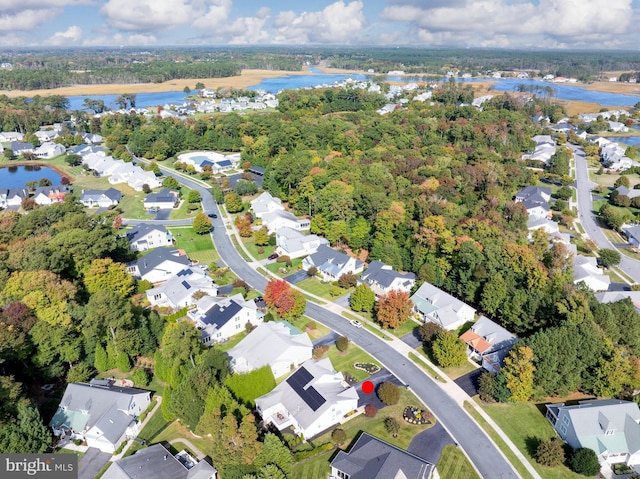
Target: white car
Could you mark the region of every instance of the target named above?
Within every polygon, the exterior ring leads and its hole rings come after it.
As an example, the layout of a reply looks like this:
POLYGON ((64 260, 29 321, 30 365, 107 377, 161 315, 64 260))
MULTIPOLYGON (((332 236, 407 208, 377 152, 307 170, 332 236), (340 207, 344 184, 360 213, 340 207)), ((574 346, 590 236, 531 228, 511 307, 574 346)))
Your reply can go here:
POLYGON ((353 326, 358 328, 362 328, 363 326, 359 321, 355 320, 351 320, 350 322, 353 326))

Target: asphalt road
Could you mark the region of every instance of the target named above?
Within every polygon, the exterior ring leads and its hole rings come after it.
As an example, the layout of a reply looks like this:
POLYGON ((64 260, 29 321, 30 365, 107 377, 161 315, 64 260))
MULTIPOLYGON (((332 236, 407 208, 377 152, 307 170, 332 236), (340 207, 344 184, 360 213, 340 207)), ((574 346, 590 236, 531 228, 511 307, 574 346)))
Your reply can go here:
MULTIPOLYGON (((316 304, 308 302, 305 314, 327 326, 341 335, 345 335, 379 361, 401 381, 409 386, 413 391, 430 409, 453 438, 465 451, 483 477, 495 479, 510 479, 519 477, 511 465, 478 425, 437 384, 420 369, 385 342, 365 329, 352 326, 348 320, 316 304)), ((263 292, 268 281, 245 262, 236 250, 227 233, 218 208, 209 191, 190 179, 162 170, 166 174, 172 176, 187 187, 200 191, 204 211, 218 213, 218 218, 212 220, 214 225, 213 239, 219 255, 228 266, 253 289, 263 292)))
MULTIPOLYGON (((569 144, 574 151, 574 156, 576 172, 576 185, 578 205, 578 210, 580 221, 585 230, 586 234, 596 243, 599 249, 606 248, 617 250, 617 248, 610 242, 597 224, 594 214, 591 190, 597 185, 589 179, 587 161, 582 147, 569 144)), ((628 257, 621 253, 621 262, 617 267, 636 282, 640 282, 640 262, 628 257)))

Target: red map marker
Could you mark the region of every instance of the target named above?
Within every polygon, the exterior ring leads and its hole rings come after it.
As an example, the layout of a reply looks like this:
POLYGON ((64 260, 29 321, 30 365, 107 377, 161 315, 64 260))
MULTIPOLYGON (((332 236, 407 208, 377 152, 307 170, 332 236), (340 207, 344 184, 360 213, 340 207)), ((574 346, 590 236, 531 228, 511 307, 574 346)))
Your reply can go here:
POLYGON ((361 386, 362 390, 365 394, 371 394, 374 390, 375 387, 374 386, 373 382, 369 381, 364 381, 361 386))

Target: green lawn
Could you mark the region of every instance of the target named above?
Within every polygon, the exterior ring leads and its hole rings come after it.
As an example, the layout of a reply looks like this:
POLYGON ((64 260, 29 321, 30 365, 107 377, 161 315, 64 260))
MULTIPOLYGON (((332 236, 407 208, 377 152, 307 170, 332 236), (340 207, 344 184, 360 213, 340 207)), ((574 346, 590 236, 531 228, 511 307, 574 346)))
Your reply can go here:
MULTIPOLYGON (((354 289, 344 289, 336 286, 340 291, 339 295, 334 296, 330 294, 331 289, 335 287, 330 283, 324 282, 317 278, 308 278, 297 284, 298 287, 310 293, 331 301, 348 293, 354 289)), ((292 271, 295 271, 295 265, 292 271)))
POLYGON ((419 354, 411 353, 410 351, 409 356, 410 360, 411 359, 422 367, 430 376, 443 383, 447 382, 437 374, 435 370, 424 361, 419 354))
POLYGON ((456 446, 450 444, 444 447, 440 460, 437 465, 437 470, 439 473, 441 479, 480 479, 480 477, 462 451, 456 446))
POLYGON ((244 329, 243 331, 233 336, 228 340, 222 343, 216 344, 215 347, 220 350, 225 352, 231 349, 236 346, 239 342, 247 336, 247 333, 244 329))
POLYGON ((414 320, 410 319, 404 323, 397 328, 393 329, 390 328, 386 330, 395 336, 399 338, 407 334, 411 333, 421 325, 414 320))
POLYGON ((535 449, 540 441, 552 438, 556 436, 555 432, 543 414, 544 404, 537 405, 532 403, 519 403, 482 405, 482 407, 498 425, 525 456, 543 478, 548 479, 577 479, 581 477, 564 466, 549 468, 538 465, 534 459, 535 449))
POLYGON ((275 389, 276 383, 271 369, 268 365, 250 372, 242 374, 234 374, 225 378, 225 384, 239 401, 243 402, 253 408, 255 405, 255 399, 275 389))
POLYGON ((172 209, 170 214, 169 219, 176 219, 193 218, 198 213, 202 211, 200 204, 201 203, 197 203, 197 209, 192 211, 188 210, 189 203, 184 200, 187 196, 190 190, 184 187, 181 188, 183 200, 180 203, 178 208, 172 209))
POLYGON ((280 277, 284 277, 289 275, 301 269, 302 258, 295 258, 291 260, 292 267, 287 267, 285 263, 279 263, 276 261, 267 264, 266 267, 269 271, 280 277))
POLYGON ((301 316, 301 317, 290 320, 287 321, 302 332, 306 332, 310 337, 313 340, 320 338, 330 333, 331 330, 325 326, 305 316, 301 316), (313 325, 313 328, 308 328, 309 323, 313 325))
POLYGON ((185 250, 187 254, 192 260, 196 260, 205 265, 207 265, 215 261, 219 260, 219 256, 217 252, 214 248, 210 234, 199 235, 194 232, 190 225, 185 227, 173 227, 167 228, 172 234, 176 241, 176 247, 185 250))
POLYGON ((258 252, 259 247, 255 244, 253 238, 243 238, 242 241, 245 247, 248 251, 251 256, 257 260, 261 260, 265 259, 274 252, 275 247, 271 246, 263 246, 263 252, 261 253, 258 252))
POLYGON ((292 469, 292 479, 327 479, 330 469, 330 459, 334 451, 326 451, 295 464, 292 469))
POLYGON ((344 352, 338 351, 335 345, 330 346, 329 350, 324 357, 329 357, 333 366, 336 371, 347 372, 357 379, 360 380, 366 379, 369 375, 364 371, 357 369, 352 365, 355 363, 372 363, 380 366, 378 362, 373 359, 369 354, 365 352, 354 344, 350 342, 348 349, 344 352))

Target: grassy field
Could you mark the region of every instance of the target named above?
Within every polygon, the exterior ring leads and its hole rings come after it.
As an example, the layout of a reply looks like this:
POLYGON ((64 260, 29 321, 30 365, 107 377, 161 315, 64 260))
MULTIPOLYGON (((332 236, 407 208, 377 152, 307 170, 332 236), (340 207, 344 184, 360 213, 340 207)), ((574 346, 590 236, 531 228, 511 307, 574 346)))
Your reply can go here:
POLYGON ((264 250, 262 254, 258 252, 259 247, 254 243, 253 238, 243 238, 242 241, 245 247, 251 256, 257 260, 262 260, 266 258, 273 253, 274 247, 268 245, 263 247, 264 250))
MULTIPOLYGON (((317 278, 308 278, 297 284, 298 287, 310 293, 331 301, 348 293, 354 289, 344 289, 337 286, 334 287, 339 289, 340 293, 335 296, 331 295, 330 292, 334 285, 322 281, 317 278)), ((295 271, 295 265, 292 271, 295 271)))
POLYGON ((275 389, 276 383, 271 369, 268 365, 250 372, 242 374, 234 374, 226 378, 225 384, 239 401, 243 402, 251 407, 255 407, 255 399, 275 389))
POLYGON ((333 449, 311 457, 294 465, 292 469, 292 479, 326 479, 330 471, 330 463, 331 457, 334 452, 333 449))
POLYGON ((441 479, 481 479, 465 455, 460 449, 453 445, 450 444, 444 447, 440 460, 437 465, 437 470, 439 473, 441 479))
POLYGON ((292 266, 287 268, 285 263, 279 263, 275 261, 267 264, 266 267, 269 271, 282 278, 291 274, 301 269, 302 258, 295 258, 291 260, 292 266), (280 271, 282 267, 284 270, 280 271))
POLYGON ((398 338, 400 338, 407 334, 411 333, 421 325, 410 318, 404 323, 397 328, 393 329, 390 328, 386 330, 398 338))
POLYGON ((194 232, 191 226, 185 227, 173 227, 167 228, 172 234, 176 241, 176 247, 185 250, 187 254, 192 260, 196 260, 203 264, 207 265, 220 259, 219 255, 215 249, 210 234, 199 235, 194 232))
POLYGON ((540 441, 549 439, 556 436, 554 431, 542 412, 544 408, 543 404, 538 405, 531 403, 524 403, 520 402, 511 404, 483 404, 482 407, 507 435, 535 468, 544 479, 577 479, 581 477, 563 465, 551 468, 541 466, 537 464, 534 457, 536 448, 540 441))
POLYGON ((355 345, 350 342, 348 349, 344 352, 338 351, 335 345, 330 346, 329 350, 325 356, 330 358, 332 364, 335 370, 343 373, 347 372, 357 379, 360 380, 366 379, 369 375, 364 371, 357 369, 352 365, 355 363, 372 363, 380 366, 371 356, 355 345))
POLYGON ((325 326, 305 316, 304 316, 288 321, 291 324, 296 328, 302 332, 306 332, 312 340, 318 339, 330 333, 331 330, 325 326), (306 327, 313 322, 313 328, 306 327))

